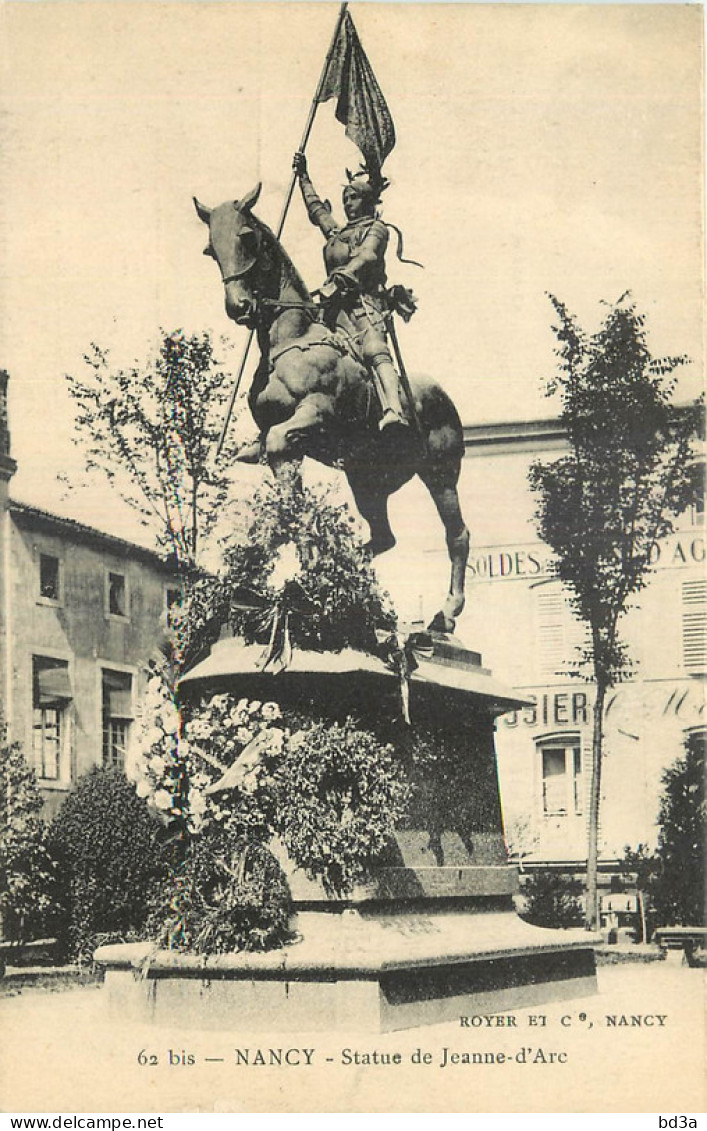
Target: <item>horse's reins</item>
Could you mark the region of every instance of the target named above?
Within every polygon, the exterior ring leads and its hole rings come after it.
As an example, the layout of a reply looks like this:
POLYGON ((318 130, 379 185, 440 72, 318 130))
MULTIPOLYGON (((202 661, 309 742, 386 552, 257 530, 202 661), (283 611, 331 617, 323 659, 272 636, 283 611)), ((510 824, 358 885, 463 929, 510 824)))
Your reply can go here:
MULTIPOLYGON (((300 300, 287 300, 275 299, 254 295, 254 304, 256 308, 263 306, 279 309, 302 309, 319 311, 320 307, 315 302, 300 300)), ((238 272, 222 277, 222 284, 225 286, 232 282, 238 282, 253 270, 257 262, 257 256, 238 272)))
POLYGON ((284 300, 265 298, 261 298, 257 300, 261 305, 283 309, 299 309, 320 310, 320 307, 314 302, 309 302, 301 300, 284 300))

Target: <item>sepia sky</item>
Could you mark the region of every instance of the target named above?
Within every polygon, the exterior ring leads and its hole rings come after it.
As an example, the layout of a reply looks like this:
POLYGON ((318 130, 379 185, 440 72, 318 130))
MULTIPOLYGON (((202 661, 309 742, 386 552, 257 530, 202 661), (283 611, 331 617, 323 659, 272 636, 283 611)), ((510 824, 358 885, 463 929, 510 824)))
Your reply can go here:
MULTIPOLYGON (((412 286, 420 300, 419 313, 399 333, 408 368, 439 376, 468 424, 544 416, 557 410, 543 395, 543 380, 554 370, 551 309, 545 292, 555 293, 592 328, 609 302, 629 289, 648 317, 651 345, 658 354, 688 353, 695 361, 681 375, 680 398, 692 396, 701 385, 701 19, 699 5, 353 4, 350 9, 395 121, 398 142, 385 167, 392 184, 385 196, 384 216, 405 232, 406 254, 426 264, 424 272, 388 259, 389 278, 412 286)), ((15 496, 107 526, 106 503, 88 497, 62 505, 55 475, 77 467, 64 373, 80 373, 82 353, 93 339, 126 363, 143 354, 159 328, 212 329, 234 342, 234 368, 246 333, 226 320, 217 266, 201 255, 205 233, 192 208, 192 194, 210 206, 243 194, 259 179, 264 183, 257 214, 276 226, 290 169, 336 18, 337 4, 66 2, 55 3, 6 3, 0 11, 3 47, 0 365, 10 372, 13 452, 21 467, 11 487, 15 496)), ((356 168, 357 156, 327 103, 319 109, 309 149, 311 175, 321 193, 338 202, 344 167, 356 168)), ((323 281, 320 235, 309 224, 296 194, 283 240, 311 288, 323 281)))

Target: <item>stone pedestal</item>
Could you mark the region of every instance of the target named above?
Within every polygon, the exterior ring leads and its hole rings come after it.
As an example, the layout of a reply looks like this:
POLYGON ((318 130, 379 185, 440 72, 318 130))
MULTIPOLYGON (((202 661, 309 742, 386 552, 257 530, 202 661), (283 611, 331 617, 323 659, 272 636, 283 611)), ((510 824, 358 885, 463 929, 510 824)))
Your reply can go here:
MULTIPOLYGON (((388 853, 369 881, 346 899, 334 899, 278 852, 293 895, 295 942, 265 954, 242 953, 204 958, 153 950, 145 944, 101 947, 95 958, 107 967, 106 990, 111 1004, 122 1012, 160 1024, 185 1023, 201 1028, 244 1028, 269 1032, 306 1030, 387 1031, 585 995, 595 991, 594 946, 600 939, 581 931, 556 931, 532 927, 516 917, 511 900, 518 881, 506 858, 493 743, 494 717, 523 703, 481 666, 480 658, 453 641, 439 640, 433 656, 421 661, 411 680, 410 703, 413 726, 439 738, 439 755, 409 769, 415 797, 406 826, 397 829, 388 853)), ((261 672, 262 648, 225 638, 181 681, 184 695, 225 689, 240 696, 310 706, 313 713, 340 719, 352 714, 376 730, 397 713, 397 680, 379 660, 357 653, 326 654, 296 652, 289 670, 275 676, 261 672)))

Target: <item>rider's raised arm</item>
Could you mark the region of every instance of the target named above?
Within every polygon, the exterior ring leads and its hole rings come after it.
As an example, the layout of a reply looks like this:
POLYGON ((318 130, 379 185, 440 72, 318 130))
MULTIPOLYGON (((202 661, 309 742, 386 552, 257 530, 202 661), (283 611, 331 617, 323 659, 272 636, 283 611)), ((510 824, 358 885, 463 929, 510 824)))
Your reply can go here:
POLYGON ((318 195, 308 175, 306 160, 303 154, 298 152, 295 156, 293 163, 293 167, 298 177, 303 199, 310 221, 321 229, 326 237, 338 226, 331 211, 331 204, 327 201, 322 201, 318 195))

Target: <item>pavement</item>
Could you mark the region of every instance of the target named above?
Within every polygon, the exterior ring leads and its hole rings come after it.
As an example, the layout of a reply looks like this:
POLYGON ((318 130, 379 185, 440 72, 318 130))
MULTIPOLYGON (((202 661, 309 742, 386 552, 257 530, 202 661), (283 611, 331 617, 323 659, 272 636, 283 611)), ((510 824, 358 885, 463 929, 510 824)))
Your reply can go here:
POLYGON ((166 1028, 128 1022, 110 1015, 102 985, 30 984, 0 1001, 0 1107, 7 1112, 98 1113, 243 1112, 569 1112, 704 1112, 705 994, 704 971, 668 962, 600 964, 597 995, 497 1015, 379 1035, 357 1033, 355 1017, 347 1033, 288 1033, 239 1031, 237 1017, 231 1031, 192 1029, 188 1020, 166 1028))

